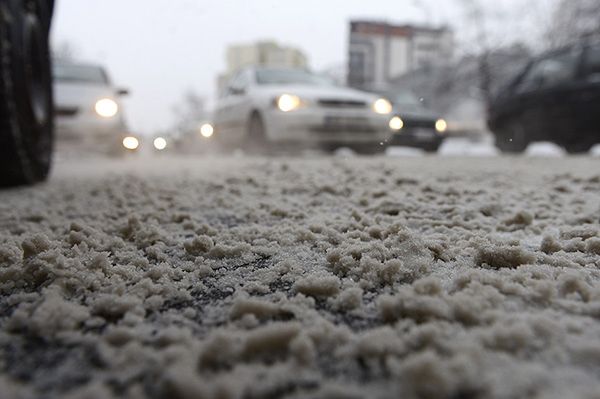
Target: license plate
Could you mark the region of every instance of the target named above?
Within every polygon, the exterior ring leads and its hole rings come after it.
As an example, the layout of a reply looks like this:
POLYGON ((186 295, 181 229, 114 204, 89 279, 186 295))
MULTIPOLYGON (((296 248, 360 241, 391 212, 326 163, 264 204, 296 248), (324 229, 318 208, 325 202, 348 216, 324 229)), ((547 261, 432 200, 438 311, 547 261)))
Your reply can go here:
POLYGON ((429 129, 416 129, 413 134, 414 138, 418 140, 429 140, 435 137, 435 134, 433 130, 429 129))
POLYGON ((324 122, 325 128, 338 128, 338 129, 363 127, 367 125, 367 119, 362 117, 350 117, 330 116, 326 116, 324 122))

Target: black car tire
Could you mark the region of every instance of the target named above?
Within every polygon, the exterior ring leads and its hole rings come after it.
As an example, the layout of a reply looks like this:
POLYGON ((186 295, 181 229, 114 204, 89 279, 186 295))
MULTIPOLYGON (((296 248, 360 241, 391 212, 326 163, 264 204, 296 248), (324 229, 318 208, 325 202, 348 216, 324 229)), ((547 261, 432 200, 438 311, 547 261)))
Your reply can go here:
POLYGON ((436 140, 436 141, 429 143, 423 146, 423 150, 427 153, 431 154, 436 153, 438 152, 440 147, 441 147, 443 140, 436 140))
POLYGON ((569 143, 563 145, 563 146, 568 153, 573 154, 582 154, 587 153, 591 150, 594 145, 592 142, 588 141, 583 141, 579 142, 569 143))
POLYGON ((44 0, 0 0, 0 186, 11 186, 35 183, 46 179, 50 170, 53 141, 53 110, 52 87, 48 38, 52 8, 52 1, 44 0))
POLYGON ((496 133, 496 145, 503 153, 522 153, 527 148, 529 141, 527 138, 527 133, 523 125, 517 122, 514 122, 500 129, 496 133))

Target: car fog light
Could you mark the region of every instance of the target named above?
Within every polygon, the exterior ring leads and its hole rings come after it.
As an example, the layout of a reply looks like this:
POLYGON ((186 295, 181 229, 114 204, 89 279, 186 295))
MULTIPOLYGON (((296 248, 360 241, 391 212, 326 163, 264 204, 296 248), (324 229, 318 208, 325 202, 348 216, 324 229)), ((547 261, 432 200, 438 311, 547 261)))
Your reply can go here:
POLYGON ((130 136, 128 136, 123 139, 122 143, 125 148, 129 150, 136 150, 139 146, 139 141, 136 137, 130 136))
POLYGON ((205 124, 203 124, 200 128, 200 134, 205 138, 209 138, 213 136, 214 132, 214 128, 211 124, 207 123, 205 124))
POLYGON ((389 125, 390 129, 397 132, 401 130, 404 126, 404 122, 399 116, 395 116, 390 120, 389 125))
POLYGON ((448 126, 447 122, 444 119, 440 119, 436 121, 435 127, 437 132, 440 133, 444 133, 447 131, 448 127, 448 126))
POLYGON ((165 138, 161 137, 157 137, 153 142, 154 148, 160 151, 164 150, 167 146, 167 142, 165 138))

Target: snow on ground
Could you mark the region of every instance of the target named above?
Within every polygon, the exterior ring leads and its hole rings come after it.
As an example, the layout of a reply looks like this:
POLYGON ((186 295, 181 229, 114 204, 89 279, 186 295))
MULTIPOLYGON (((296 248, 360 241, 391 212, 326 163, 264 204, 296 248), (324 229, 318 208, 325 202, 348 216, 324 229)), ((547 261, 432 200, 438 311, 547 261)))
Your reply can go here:
POLYGON ((388 147, 385 152, 385 155, 389 157, 417 157, 424 156, 425 151, 416 148, 396 146, 388 147))
POLYGON ((461 157, 372 158, 358 157, 301 159, 225 158, 100 161, 61 161, 50 184, 0 192, 0 398, 399 398, 597 398, 600 391, 600 171, 594 158, 483 158, 461 157))
POLYGON ((444 141, 439 149, 438 154, 444 156, 459 156, 482 157, 491 157, 499 155, 499 150, 494 145, 493 138, 491 137, 483 137, 476 140, 469 138, 449 138, 444 141))
POLYGON ((525 152, 526 156, 537 157, 543 157, 560 158, 565 156, 566 152, 563 148, 553 143, 549 142, 537 142, 529 145, 525 152))

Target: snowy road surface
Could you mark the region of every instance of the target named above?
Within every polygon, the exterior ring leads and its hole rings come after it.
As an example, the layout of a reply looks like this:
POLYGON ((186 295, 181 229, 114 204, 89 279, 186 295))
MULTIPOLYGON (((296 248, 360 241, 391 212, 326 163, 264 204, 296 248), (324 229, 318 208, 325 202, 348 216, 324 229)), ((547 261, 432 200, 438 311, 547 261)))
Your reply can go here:
POLYGON ((404 157, 399 153, 391 157, 371 158, 348 157, 291 159, 236 158, 61 161, 51 182, 42 186, 0 192, 0 397, 5 398, 364 398, 598 398, 600 375, 600 166, 599 158, 505 157, 404 157))

